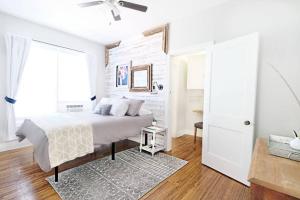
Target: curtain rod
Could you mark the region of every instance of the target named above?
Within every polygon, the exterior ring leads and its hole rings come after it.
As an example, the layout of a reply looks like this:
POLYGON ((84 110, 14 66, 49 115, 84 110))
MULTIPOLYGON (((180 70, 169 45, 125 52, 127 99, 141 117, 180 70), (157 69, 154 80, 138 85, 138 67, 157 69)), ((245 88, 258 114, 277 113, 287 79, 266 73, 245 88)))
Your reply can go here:
POLYGON ((61 48, 62 48, 74 51, 82 53, 86 53, 85 52, 78 50, 70 48, 67 47, 54 44, 42 41, 33 39, 33 41, 45 44, 58 47, 61 48))

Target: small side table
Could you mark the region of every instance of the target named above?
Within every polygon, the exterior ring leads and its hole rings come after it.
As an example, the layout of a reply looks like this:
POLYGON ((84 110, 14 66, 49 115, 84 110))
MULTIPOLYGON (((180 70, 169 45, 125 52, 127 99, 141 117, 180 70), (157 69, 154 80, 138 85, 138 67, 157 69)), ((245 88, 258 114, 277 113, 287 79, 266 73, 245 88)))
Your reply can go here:
POLYGON ((140 141, 140 152, 143 150, 148 152, 152 154, 152 156, 157 152, 164 150, 165 150, 165 143, 166 129, 161 127, 154 126, 150 126, 148 127, 142 128, 141 132, 140 141), (164 140, 164 144, 157 144, 156 139, 157 135, 163 136, 164 140), (152 140, 151 140, 149 145, 147 144, 147 140, 148 134, 151 134, 152 136, 152 140), (145 143, 143 146, 143 138, 145 138, 145 143))

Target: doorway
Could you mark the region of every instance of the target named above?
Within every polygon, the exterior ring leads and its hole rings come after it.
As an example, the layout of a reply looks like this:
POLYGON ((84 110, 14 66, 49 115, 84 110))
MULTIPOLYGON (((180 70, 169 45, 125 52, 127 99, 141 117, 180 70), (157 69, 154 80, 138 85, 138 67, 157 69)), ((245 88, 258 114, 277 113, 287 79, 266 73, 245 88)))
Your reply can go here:
POLYGON ((202 136, 202 130, 197 128, 195 133, 194 129, 196 123, 203 122, 203 110, 204 88, 204 73, 206 64, 207 54, 205 51, 197 51, 192 53, 185 53, 171 57, 171 64, 170 77, 171 103, 170 108, 172 113, 171 116, 172 125, 171 129, 172 137, 176 138, 186 134, 191 135, 196 134, 197 138, 202 136))
MULTIPOLYGON (((198 45, 189 47, 176 51, 170 52, 169 57, 169 83, 168 108, 168 133, 168 149, 170 150, 172 146, 172 139, 186 134, 189 135, 194 135, 194 124, 203 121, 204 89, 205 68, 210 65, 211 55, 213 44, 213 42, 208 42, 198 45)), ((197 128, 197 137, 202 137, 202 130, 197 128)))

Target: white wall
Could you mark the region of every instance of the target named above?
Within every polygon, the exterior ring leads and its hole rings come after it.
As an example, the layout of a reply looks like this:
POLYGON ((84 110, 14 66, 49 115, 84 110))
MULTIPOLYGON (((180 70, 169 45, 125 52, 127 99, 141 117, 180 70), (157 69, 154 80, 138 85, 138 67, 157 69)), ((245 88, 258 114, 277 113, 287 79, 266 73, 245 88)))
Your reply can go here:
MULTIPOLYGON (((152 75, 153 81, 157 81, 158 84, 162 84, 166 87, 166 79, 167 60, 167 56, 162 50, 162 32, 154 35, 146 37, 139 35, 134 36, 131 38, 122 41, 119 47, 114 48, 109 51, 109 63, 105 70, 105 92, 106 96, 119 97, 125 96, 129 98, 140 99, 146 100, 143 107, 153 112, 154 117, 157 121, 159 126, 166 126, 165 120, 166 118, 165 106, 166 92, 166 88, 162 91, 158 91, 158 94, 152 94, 148 92, 129 92, 129 88, 127 87, 124 88, 116 87, 116 66, 122 64, 126 64, 132 61, 132 65, 135 66, 148 64, 152 64, 152 75)), ((157 143, 162 144, 166 143, 162 137, 157 137, 157 143)), ((132 137, 131 140, 139 142, 139 137, 132 137)))
POLYGON ((187 87, 188 89, 192 89, 203 90, 204 88, 204 69, 206 61, 206 58, 204 54, 192 55, 187 56, 188 68, 187 69, 187 87))
POLYGON ((224 41, 253 32, 259 32, 261 40, 260 49, 260 57, 258 83, 256 129, 256 135, 266 137, 271 133, 292 136, 292 129, 300 130, 300 109, 285 85, 274 71, 270 67, 267 63, 272 63, 280 70, 290 83, 299 97, 300 95, 300 81, 299 77, 300 71, 300 0, 235 0, 219 6, 202 12, 192 17, 172 22, 170 29, 170 47, 171 51, 175 51, 185 47, 207 42, 213 40, 218 43, 224 41))
POLYGON ((105 92, 107 96, 118 96, 120 97, 125 96, 130 98, 141 99, 145 99, 144 107, 152 111, 156 120, 160 126, 165 126, 165 116, 166 118, 165 106, 166 88, 163 90, 158 92, 158 94, 152 94, 148 92, 129 92, 129 87, 122 88, 116 87, 116 66, 122 64, 128 64, 131 60, 133 66, 148 64, 152 64, 152 72, 153 81, 157 81, 158 84, 163 84, 165 87, 166 78, 167 60, 167 56, 162 50, 162 32, 154 35, 146 37, 141 35, 137 35, 131 38, 122 41, 119 47, 114 48, 109 51, 109 63, 105 70, 105 92))
POLYGON ((49 28, 42 26, 20 19, 3 14, 0 13, 0 137, 6 132, 6 122, 5 107, 5 103, 3 99, 6 94, 6 69, 5 62, 6 56, 5 51, 4 34, 8 32, 15 33, 21 35, 28 36, 34 39, 43 41, 67 47, 83 51, 87 53, 95 55, 97 59, 98 70, 97 97, 102 97, 104 94, 104 46, 84 39, 49 28))
POLYGON ((169 117, 172 117, 172 128, 170 129, 173 137, 177 137, 181 134, 178 132, 184 132, 186 129, 186 118, 185 114, 186 110, 186 98, 187 74, 187 62, 179 57, 174 57, 171 62, 172 63, 170 71, 171 71, 171 77, 170 75, 171 81, 171 102, 172 106, 171 107, 171 111, 172 115, 169 117))

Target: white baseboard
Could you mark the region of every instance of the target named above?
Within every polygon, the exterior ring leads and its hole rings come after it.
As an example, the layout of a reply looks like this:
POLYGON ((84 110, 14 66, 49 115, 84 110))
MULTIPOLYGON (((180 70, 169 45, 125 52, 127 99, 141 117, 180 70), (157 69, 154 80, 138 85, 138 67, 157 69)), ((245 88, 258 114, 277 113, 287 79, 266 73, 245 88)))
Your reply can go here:
POLYGON ((16 141, 18 140, 13 140, 8 142, 0 143, 0 152, 4 152, 5 151, 17 149, 29 146, 33 146, 32 145, 27 139, 26 139, 21 142, 16 141))
MULTIPOLYGON (((179 131, 178 131, 176 135, 178 136, 176 137, 179 137, 183 135, 194 135, 194 130, 181 130, 179 131)), ((198 129, 197 131, 197 135, 198 137, 202 137, 202 130, 198 129)))
POLYGON ((191 130, 179 130, 178 132, 177 130, 176 136, 179 137, 186 134, 191 135, 193 134, 193 131, 191 130))

